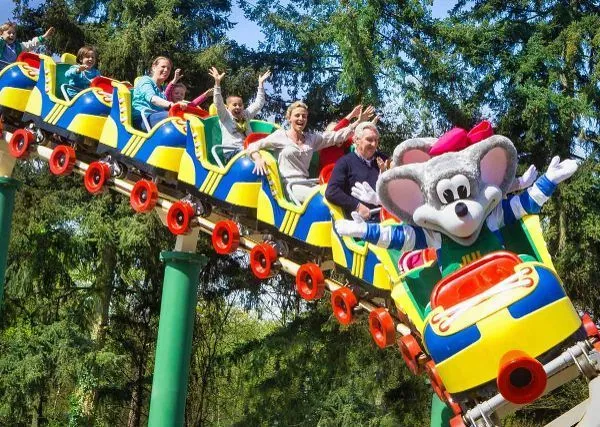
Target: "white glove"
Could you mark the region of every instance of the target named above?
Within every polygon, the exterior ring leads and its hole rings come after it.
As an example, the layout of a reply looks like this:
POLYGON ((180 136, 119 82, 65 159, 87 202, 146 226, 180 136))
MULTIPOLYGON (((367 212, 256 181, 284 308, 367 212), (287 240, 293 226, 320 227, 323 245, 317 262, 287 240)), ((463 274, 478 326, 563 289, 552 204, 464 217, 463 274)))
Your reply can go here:
POLYGON ((531 165, 525 173, 521 177, 514 179, 513 183, 509 192, 519 191, 525 189, 529 187, 534 183, 538 176, 538 172, 535 165, 531 165))
POLYGON ((358 238, 364 238, 367 232, 367 225, 361 217, 356 212, 352 212, 352 216, 354 220, 339 220, 335 222, 335 228, 338 234, 342 236, 348 236, 358 238))
POLYGON ((576 171, 578 167, 577 162, 572 159, 567 159, 560 162, 560 158, 558 156, 554 156, 545 174, 548 179, 555 185, 571 177, 576 171))
POLYGON ((354 186, 351 190, 351 195, 357 199, 364 203, 375 205, 380 205, 380 201, 378 196, 374 189, 370 186, 368 182, 356 182, 354 186))

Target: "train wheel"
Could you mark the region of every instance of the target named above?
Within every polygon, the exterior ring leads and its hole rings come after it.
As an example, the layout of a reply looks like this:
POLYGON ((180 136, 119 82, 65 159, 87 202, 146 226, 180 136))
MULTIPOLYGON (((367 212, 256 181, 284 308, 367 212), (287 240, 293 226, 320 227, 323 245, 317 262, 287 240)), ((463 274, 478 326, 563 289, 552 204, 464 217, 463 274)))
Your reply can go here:
POLYGON ((135 183, 130 195, 130 203, 135 212, 142 213, 151 211, 156 204, 158 197, 158 190, 155 183, 149 180, 143 179, 135 183))
POLYGON ((586 312, 581 318, 583 327, 585 331, 588 338, 596 338, 596 342, 594 344, 595 348, 600 351, 600 333, 596 325, 592 319, 586 312))
POLYGON ((91 163, 85 173, 84 178, 84 184, 87 190, 92 194, 98 194, 103 191, 104 187, 110 176, 110 171, 109 166, 105 163, 96 161, 91 163))
POLYGON ((172 204, 168 211, 166 219, 167 226, 173 235, 183 235, 188 234, 191 230, 190 225, 191 221, 195 214, 195 209, 189 202, 179 201, 172 204))
POLYGON ((466 427, 466 425, 463 420, 462 415, 457 415, 450 419, 450 427, 466 427))
POLYGON ((433 360, 429 360, 425 365, 424 369, 430 381, 432 387, 434 391, 443 402, 446 398, 444 394, 445 388, 435 366, 435 362, 433 360))
POLYGON ((348 325, 354 320, 354 315, 353 310, 358 304, 358 300, 352 291, 346 287, 342 287, 331 293, 331 303, 334 315, 341 324, 348 325))
POLYGON ((449 408, 453 411, 454 415, 460 417, 462 413, 462 410, 460 406, 452 397, 447 391, 444 391, 444 400, 449 408))
POLYGON ((17 129, 13 134, 9 143, 9 150, 12 156, 16 158, 21 159, 27 158, 29 154, 31 147, 35 140, 34 134, 30 131, 26 129, 17 129))
POLYGON ((401 337, 398 343, 401 354, 409 369, 413 374, 418 375, 420 370, 418 359, 422 351, 420 346, 416 339, 411 335, 406 335, 401 337))
POLYGON ((273 268, 273 264, 277 259, 277 252, 273 246, 267 243, 262 243, 255 246, 250 253, 250 267, 255 276, 260 279, 266 279, 272 276, 273 268))
POLYGON ((322 298, 325 290, 325 283, 323 273, 317 264, 311 263, 306 263, 301 266, 298 271, 296 277, 296 287, 297 291, 302 298, 309 301, 322 298))
POLYGON ((54 148, 49 160, 49 165, 51 173, 55 175, 62 176, 70 174, 72 171, 76 160, 76 156, 75 151, 71 146, 63 145, 59 145, 54 148))
POLYGON ((216 252, 221 255, 233 253, 239 246, 240 232, 237 224, 231 220, 224 220, 216 223, 212 235, 212 244, 215 251, 216 252))
POLYGON ((384 308, 378 308, 370 312, 369 319, 369 326, 370 332, 376 344, 382 349, 394 344, 396 331, 394 322, 389 312, 384 308))

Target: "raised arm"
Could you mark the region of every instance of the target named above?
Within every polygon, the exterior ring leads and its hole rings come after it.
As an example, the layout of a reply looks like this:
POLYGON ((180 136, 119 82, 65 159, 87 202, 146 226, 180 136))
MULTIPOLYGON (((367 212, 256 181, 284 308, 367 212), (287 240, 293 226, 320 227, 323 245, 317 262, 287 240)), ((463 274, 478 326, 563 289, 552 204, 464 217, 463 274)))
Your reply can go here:
POLYGON ((246 109, 246 115, 248 119, 254 118, 260 111, 264 105, 265 101, 265 97, 264 82, 271 76, 271 72, 268 70, 260 76, 259 75, 258 82, 258 87, 257 94, 256 98, 253 103, 249 105, 246 109))
POLYGON ((217 109, 217 113, 221 122, 223 122, 227 120, 231 120, 229 113, 225 104, 222 96, 220 83, 225 74, 226 73, 219 73, 215 67, 210 67, 209 73, 213 78, 215 82, 213 96, 213 101, 217 109))

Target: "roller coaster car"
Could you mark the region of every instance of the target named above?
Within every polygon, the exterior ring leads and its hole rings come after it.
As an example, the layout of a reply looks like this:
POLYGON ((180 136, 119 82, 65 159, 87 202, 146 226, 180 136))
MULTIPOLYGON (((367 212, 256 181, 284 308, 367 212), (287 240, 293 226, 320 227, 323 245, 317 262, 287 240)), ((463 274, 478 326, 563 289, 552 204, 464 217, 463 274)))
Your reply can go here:
POLYGON ((307 249, 318 249, 331 247, 331 230, 332 226, 329 208, 325 201, 324 194, 324 186, 316 185, 303 204, 296 204, 286 198, 275 158, 268 151, 260 151, 265 160, 268 170, 268 175, 262 178, 262 182, 258 197, 257 218, 270 229, 283 236, 295 239, 305 244, 307 249))
POLYGON ((132 111, 131 98, 133 89, 122 83, 112 82, 113 89, 112 102, 110 113, 104 124, 99 140, 97 151, 100 155, 104 153, 113 155, 125 163, 151 175, 158 175, 164 178, 175 178, 179 170, 181 159, 186 147, 187 124, 185 120, 180 117, 168 117, 158 123, 148 132, 135 129, 132 124, 132 111))
POLYGON ((11 64, 0 70, 0 105, 7 108, 21 112, 25 112, 29 97, 38 80, 40 64, 40 57, 36 54, 28 52, 22 52, 18 57, 16 62, 11 64))
POLYGON ((69 63, 56 63, 52 58, 45 55, 40 55, 40 74, 45 77, 38 80, 28 99, 24 121, 33 121, 37 126, 50 132, 55 133, 73 141, 77 141, 77 136, 87 137, 96 140, 100 138, 106 119, 110 112, 112 100, 112 79, 100 76, 93 79, 89 88, 82 90, 71 99, 65 90, 66 84, 65 72, 73 65, 69 63))
MULTIPOLYGON (((333 226, 331 232, 332 254, 336 267, 341 269, 345 273, 351 275, 356 278, 360 279, 362 285, 366 285, 367 289, 372 288, 383 291, 388 295, 394 284, 398 282, 400 278, 398 267, 401 252, 393 249, 385 249, 361 240, 338 235, 333 226)), ((328 203, 333 221, 344 219, 343 210, 337 206, 328 203)), ((392 220, 387 220, 381 223, 385 225, 396 223, 392 220)))
MULTIPOLYGON (((424 322, 423 340, 427 351, 435 363, 435 367, 446 390, 450 393, 476 392, 477 388, 495 380, 499 392, 508 400, 514 403, 528 403, 541 395, 546 385, 546 376, 541 363, 537 359, 557 348, 581 328, 582 323, 553 268, 545 247, 534 245, 530 253, 520 257, 509 251, 500 251, 491 253, 465 266, 438 282, 431 292, 431 310, 424 322), (532 262, 537 253, 539 258, 532 262)), ((539 224, 528 224, 526 219, 520 224, 528 238, 536 235, 539 224)))
MULTIPOLYGON (((253 215, 257 205, 258 197, 261 186, 261 178, 252 172, 255 163, 243 153, 236 154, 225 164, 222 158, 221 133, 218 116, 212 116, 201 119, 197 118, 191 118, 185 113, 185 118, 190 120, 189 124, 186 148, 181 158, 178 177, 178 185, 190 193, 200 197, 209 196, 211 203, 220 204, 226 208, 234 207, 239 208, 251 208, 253 215)), ((250 128, 260 130, 263 136, 274 131, 278 127, 274 124, 251 119, 250 128)))

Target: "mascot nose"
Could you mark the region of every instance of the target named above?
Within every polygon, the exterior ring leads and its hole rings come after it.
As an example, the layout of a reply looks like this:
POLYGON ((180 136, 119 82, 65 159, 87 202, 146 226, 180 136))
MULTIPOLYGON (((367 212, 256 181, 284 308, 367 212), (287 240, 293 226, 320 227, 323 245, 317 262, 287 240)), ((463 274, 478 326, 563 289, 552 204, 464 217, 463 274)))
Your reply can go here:
POLYGON ((468 213, 468 208, 466 204, 462 202, 460 202, 455 205, 455 212, 458 217, 461 218, 467 215, 468 213))

